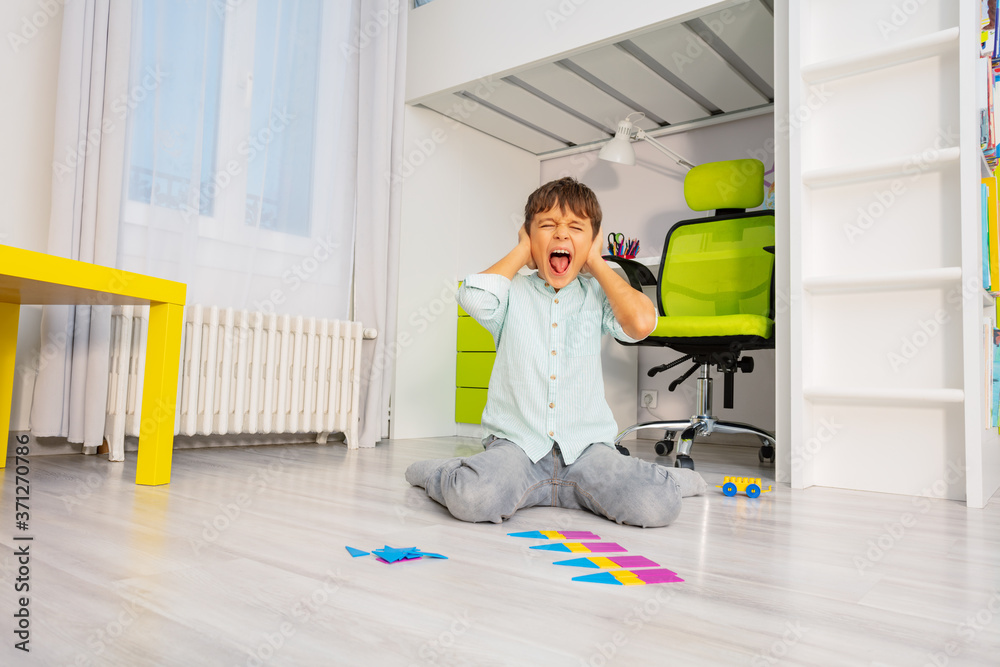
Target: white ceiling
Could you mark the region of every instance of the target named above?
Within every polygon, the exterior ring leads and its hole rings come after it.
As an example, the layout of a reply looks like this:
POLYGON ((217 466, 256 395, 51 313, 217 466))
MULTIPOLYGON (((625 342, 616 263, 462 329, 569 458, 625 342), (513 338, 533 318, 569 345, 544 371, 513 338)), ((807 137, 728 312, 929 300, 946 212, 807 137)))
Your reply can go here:
POLYGON ((676 24, 656 27, 651 31, 549 63, 532 67, 467 89, 442 94, 423 101, 422 105, 539 156, 611 138, 619 120, 638 110, 647 116, 636 124, 649 131, 773 103, 773 0, 752 0, 748 3, 676 24))

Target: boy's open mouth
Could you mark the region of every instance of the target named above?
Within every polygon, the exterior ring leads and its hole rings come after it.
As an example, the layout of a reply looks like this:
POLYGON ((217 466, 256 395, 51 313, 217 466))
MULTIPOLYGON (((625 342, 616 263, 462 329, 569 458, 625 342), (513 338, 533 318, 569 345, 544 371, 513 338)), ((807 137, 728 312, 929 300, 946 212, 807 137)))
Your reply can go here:
POLYGON ((549 266, 556 275, 562 275, 566 273, 570 265, 572 257, 570 251, 563 249, 556 249, 551 252, 549 256, 549 266))

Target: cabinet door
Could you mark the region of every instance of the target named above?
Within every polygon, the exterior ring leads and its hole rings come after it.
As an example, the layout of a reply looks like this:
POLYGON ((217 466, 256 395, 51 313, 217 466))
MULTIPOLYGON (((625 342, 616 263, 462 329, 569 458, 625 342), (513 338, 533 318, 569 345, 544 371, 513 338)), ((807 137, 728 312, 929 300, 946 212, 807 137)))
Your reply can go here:
POLYGON ((476 424, 481 422, 482 414, 486 404, 487 394, 487 389, 460 387, 456 389, 456 404, 455 419, 457 423, 476 424))

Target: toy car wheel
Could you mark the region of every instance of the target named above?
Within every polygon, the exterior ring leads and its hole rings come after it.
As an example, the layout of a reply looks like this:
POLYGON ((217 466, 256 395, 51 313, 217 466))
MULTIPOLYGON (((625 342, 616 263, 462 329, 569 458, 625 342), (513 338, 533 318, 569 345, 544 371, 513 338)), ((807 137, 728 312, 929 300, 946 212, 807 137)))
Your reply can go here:
POLYGON ((724 495, 731 497, 736 495, 737 491, 736 485, 731 482, 726 482, 722 488, 724 495))
POLYGON ((759 486, 755 484, 749 484, 746 488, 746 495, 751 498, 755 498, 759 496, 761 492, 761 490, 759 486))

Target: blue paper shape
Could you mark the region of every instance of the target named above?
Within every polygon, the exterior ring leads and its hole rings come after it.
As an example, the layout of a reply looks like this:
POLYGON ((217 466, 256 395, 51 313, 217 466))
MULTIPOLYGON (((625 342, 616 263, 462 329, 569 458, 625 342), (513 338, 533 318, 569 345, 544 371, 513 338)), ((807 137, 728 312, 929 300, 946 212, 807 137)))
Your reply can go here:
POLYGON ((369 552, 354 548, 349 546, 345 546, 346 549, 350 554, 353 557, 365 556, 369 555, 369 552))
POLYGON ((559 565, 592 568, 600 568, 597 564, 593 562, 590 558, 584 557, 585 558, 580 558, 557 561, 554 562, 555 565, 559 565))
POLYGON ((564 544, 560 543, 555 544, 548 544, 532 546, 529 548, 533 549, 554 551, 569 552, 572 550, 564 544))
POLYGON ((609 572, 601 572, 599 573, 573 577, 572 581, 581 581, 606 584, 619 585, 624 585, 609 572))
POLYGON ((385 548, 372 550, 372 553, 390 563, 405 559, 411 556, 411 548, 407 548, 397 549, 386 546, 385 548))
POLYGON ((508 533, 508 536, 525 538, 540 539, 549 539, 539 531, 525 531, 527 532, 508 533))

